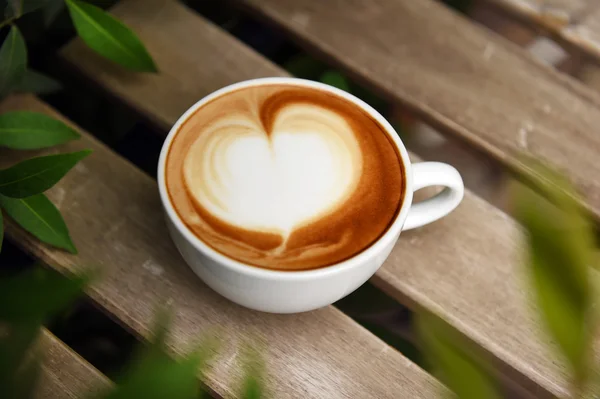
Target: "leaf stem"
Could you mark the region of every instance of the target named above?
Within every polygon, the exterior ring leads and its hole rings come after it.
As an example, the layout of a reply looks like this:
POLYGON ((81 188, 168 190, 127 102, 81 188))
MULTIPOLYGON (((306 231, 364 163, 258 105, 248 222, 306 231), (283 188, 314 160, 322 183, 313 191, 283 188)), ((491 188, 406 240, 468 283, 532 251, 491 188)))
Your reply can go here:
POLYGON ((13 16, 15 17, 11 17, 1 22, 0 23, 0 29, 8 25, 12 25, 14 21, 15 21, 21 16, 13 16))

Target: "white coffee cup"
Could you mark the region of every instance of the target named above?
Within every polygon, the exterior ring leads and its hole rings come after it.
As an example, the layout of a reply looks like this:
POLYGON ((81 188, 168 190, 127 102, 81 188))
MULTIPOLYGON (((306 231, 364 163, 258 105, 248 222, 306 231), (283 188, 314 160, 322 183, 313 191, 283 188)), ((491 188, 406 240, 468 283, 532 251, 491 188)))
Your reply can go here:
POLYGON ((460 175, 456 169, 449 165, 435 162, 425 162, 412 165, 405 147, 392 126, 375 109, 349 93, 321 83, 295 78, 262 78, 237 83, 221 89, 200 100, 181 116, 172 128, 165 141, 160 156, 158 170, 158 181, 160 197, 166 213, 166 222, 173 240, 184 259, 197 275, 210 287, 228 299, 248 308, 272 313, 292 313, 308 311, 329 305, 351 293, 368 280, 383 264, 399 237, 401 231, 423 226, 445 216, 457 207, 464 195, 464 186, 460 175), (348 259, 333 265, 307 271, 275 271, 248 265, 230 258, 213 249, 192 233, 179 217, 170 200, 165 183, 165 165, 170 146, 184 121, 199 108, 218 96, 246 87, 273 83, 298 85, 332 93, 349 100, 368 113, 384 128, 401 155, 406 175, 406 193, 400 210, 392 224, 384 234, 368 248, 348 259), (428 186, 445 186, 444 190, 435 196, 419 203, 412 204, 413 192, 428 186))

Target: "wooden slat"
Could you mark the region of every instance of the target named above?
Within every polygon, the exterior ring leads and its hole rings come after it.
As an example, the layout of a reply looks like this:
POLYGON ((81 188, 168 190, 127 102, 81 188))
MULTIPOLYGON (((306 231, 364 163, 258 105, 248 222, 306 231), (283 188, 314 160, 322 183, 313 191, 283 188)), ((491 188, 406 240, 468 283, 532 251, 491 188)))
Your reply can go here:
POLYGON ((542 35, 534 29, 518 22, 509 16, 498 12, 493 6, 487 3, 478 2, 470 9, 469 16, 479 23, 484 25, 488 28, 521 47, 526 48, 529 53, 535 58, 549 65, 553 66, 558 70, 569 75, 577 74, 586 57, 578 53, 574 54, 570 54, 553 40, 542 35))
POLYGON ((588 64, 583 66, 577 75, 578 79, 579 79, 587 85, 596 90, 600 92, 600 67, 592 64, 588 64))
MULTIPOLYGON (((207 382, 216 393, 225 397, 234 396, 242 373, 236 358, 240 344, 246 342, 265 346, 268 368, 268 386, 276 398, 364 397, 393 397, 435 398, 442 387, 439 383, 393 349, 333 307, 294 316, 274 315, 246 310, 219 296, 203 284, 179 256, 166 231, 156 184, 152 179, 87 134, 81 140, 44 152, 69 151, 90 147, 94 151, 47 194, 61 210, 79 252, 78 256, 45 247, 13 224, 9 224, 8 233, 20 245, 60 271, 74 271, 85 265, 96 265, 102 269, 102 279, 90 288, 90 295, 116 317, 143 335, 149 334, 148 326, 158 305, 170 301, 177 315, 172 332, 172 351, 182 354, 204 334, 218 330, 223 340, 223 347, 207 382)), ((57 113, 31 96, 17 96, 0 105, 0 112, 19 109, 43 112, 58 117, 57 113)), ((22 159, 30 154, 13 151, 0 156, 0 168, 22 159)))
POLYGON ((561 35, 565 41, 591 55, 600 61, 600 3, 595 2, 596 7, 592 9, 581 18, 579 22, 567 27, 561 31, 561 35))
POLYGON ((42 372, 34 393, 33 399, 41 399, 88 398, 109 387, 111 383, 105 376, 83 359, 47 330, 43 330, 40 341, 43 358, 42 372))
POLYGON ((505 11, 535 26, 541 27, 550 33, 556 40, 580 50, 600 61, 600 4, 595 0, 487 0, 487 1, 505 11))
MULTIPOLYGON (((537 398, 553 394, 563 395, 567 386, 565 370, 551 356, 544 338, 530 309, 519 263, 519 230, 513 219, 467 191, 463 204, 450 216, 428 227, 404 234, 385 265, 377 274, 374 282, 407 305, 439 314, 471 340, 493 356, 500 371, 529 389, 537 398)), ((163 0, 132 0, 120 4, 112 11, 136 30, 153 54, 162 73, 154 76, 141 76, 126 72, 101 59, 76 40, 63 49, 62 55, 82 73, 98 84, 155 120, 165 132, 187 107, 213 89, 238 80, 267 75, 283 76, 285 72, 257 55, 198 16, 176 3, 163 0), (161 33, 155 30, 159 21, 161 33)), ((453 97, 443 92, 458 87, 451 80, 442 80, 443 64, 437 70, 430 62, 416 68, 414 59, 405 69, 418 75, 421 68, 441 84, 435 95, 451 101, 453 97)), ((348 36, 356 45, 348 54, 365 54, 370 51, 361 40, 348 36)), ((328 31, 317 17, 312 20, 306 7, 305 26, 320 26, 321 31, 328 31)), ((397 66, 383 63, 380 67, 389 69, 388 75, 404 67, 401 61, 397 66)), ((466 76, 463 80, 468 86, 457 100, 470 98, 467 91, 471 86, 466 76)), ((409 40, 418 42, 432 33, 430 29, 409 40)), ((453 55, 438 47, 431 50, 450 59, 453 55)), ((348 31, 344 28, 338 33, 330 33, 341 40, 348 31)), ((424 91, 435 87, 420 78, 424 91)), ((460 76, 458 68, 444 70, 453 76, 460 76)), ((358 6, 358 10, 369 21, 369 11, 358 6)), ((394 25, 410 24, 400 15, 394 25)), ((498 113, 495 122, 501 117, 510 123, 510 115, 498 113)), ((411 45, 404 43, 407 58, 412 54, 411 45)), ((391 80, 390 86, 396 90, 402 82, 391 80)), ((369 36, 369 29, 353 29, 369 36)), ((375 16, 381 11, 373 0, 375 16)), ((423 0, 416 2, 395 2, 405 4, 421 4, 423 0)), ((371 61, 375 64, 382 60, 379 55, 371 61)), ((382 35, 379 46, 387 45, 382 35)), ((416 23, 428 24, 417 17, 416 23)), ((280 8, 275 4, 271 4, 275 12, 280 8)), ((474 61, 471 70, 479 70, 474 61)), ((399 42, 400 35, 389 42, 399 42)), ((419 52, 429 54, 424 46, 419 52)), ((472 102, 487 103, 473 98, 472 102)), ((444 107, 454 107, 451 103, 444 107)))
POLYGON ((489 2, 510 13, 538 26, 557 32, 576 21, 580 15, 588 9, 595 0, 486 0, 489 2))
POLYGON ((600 167, 596 157, 600 149, 600 135, 595 133, 600 121, 600 96, 582 85, 533 59, 527 52, 484 28, 476 25, 434 0, 404 1, 376 0, 356 0, 350 4, 341 0, 237 0, 242 4, 296 36, 300 43, 339 64, 361 81, 394 100, 401 102, 436 127, 459 137, 496 158, 524 177, 532 177, 532 172, 520 160, 518 153, 525 152, 547 160, 564 170, 581 189, 587 200, 586 207, 600 219, 600 167))

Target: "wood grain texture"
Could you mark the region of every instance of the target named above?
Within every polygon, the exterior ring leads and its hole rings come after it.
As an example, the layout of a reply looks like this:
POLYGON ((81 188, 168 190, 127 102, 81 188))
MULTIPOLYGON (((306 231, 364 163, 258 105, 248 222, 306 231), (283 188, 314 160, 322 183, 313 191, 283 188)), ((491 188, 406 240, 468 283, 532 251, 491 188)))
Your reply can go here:
POLYGON ((47 330, 43 330, 40 339, 39 343, 43 356, 42 372, 33 396, 34 399, 43 399, 88 398, 111 386, 110 381, 101 373, 47 330))
MULTIPOLYGON (((564 394, 566 387, 566 372, 552 356, 531 310, 532 304, 528 298, 519 259, 520 232, 513 219, 467 191, 463 204, 451 216, 426 228, 404 234, 383 268, 377 273, 374 282, 407 305, 441 315, 494 359, 496 367, 507 377, 515 380, 538 397, 564 394)), ((133 27, 150 49, 163 73, 155 76, 138 76, 112 66, 89 51, 77 40, 64 47, 62 55, 81 72, 96 83, 151 117, 165 133, 187 107, 218 86, 249 78, 268 75, 282 76, 286 73, 182 6, 162 0, 143 1, 133 0, 118 4, 113 13, 133 27), (154 32, 157 19, 161 20, 161 33, 154 32)), ((457 69, 443 71, 444 64, 434 68, 432 61, 422 64, 423 72, 435 79, 431 82, 419 79, 420 85, 411 87, 420 93, 438 86, 435 95, 451 102, 441 108, 454 107, 452 96, 463 81, 467 87, 459 90, 458 106, 466 101, 486 103, 471 97, 468 75, 457 69), (454 84, 450 76, 457 76, 460 80, 454 84)), ((387 76, 399 68, 419 75, 418 69, 412 60, 405 70, 402 63, 384 63, 379 66, 390 70, 387 76)), ((355 48, 347 53, 367 55, 371 50, 358 38, 355 48)), ((329 31, 323 23, 320 33, 329 32, 340 40, 348 33, 345 26, 337 33, 329 31)), ((493 121, 497 124, 510 123, 510 116, 497 112, 493 121)), ((417 49, 405 41, 400 41, 409 58, 417 49)), ((312 26, 310 8, 306 8, 306 26, 312 26)), ((385 45, 383 32, 376 29, 373 34, 382 34, 378 49, 385 45)), ((433 50, 440 53, 451 59, 453 55, 438 47, 433 50)), ((504 108, 509 106, 507 96, 513 91, 506 88, 504 108)), ((474 59, 468 67, 473 70, 480 70, 474 59)), ((366 20, 374 16, 359 8, 366 20)), ((379 15, 378 2, 373 2, 375 15, 379 15)), ((493 87, 501 87, 500 80, 489 83, 493 87)), ((372 64, 382 61, 382 56, 373 58, 372 64)), ((398 25, 408 23, 400 16, 398 25)), ((534 97, 534 104, 546 99, 534 97)), ((398 82, 394 80, 391 88, 398 88, 398 82)), ((465 110, 473 119, 478 115, 465 110)), ((284 0, 277 4, 292 4, 284 0)), ((315 1, 312 8, 320 7, 315 1)), ((272 5, 276 13, 279 6, 272 5)), ((425 53, 426 46, 418 50, 425 53)))
POLYGON ((597 61, 600 60, 600 3, 595 3, 596 7, 590 10, 576 23, 566 27, 560 31, 560 35, 566 42, 591 55, 596 58, 597 61))
MULTIPOLYGON (((267 385, 275 398, 363 397, 382 398, 434 398, 442 389, 440 383, 332 306, 300 315, 273 315, 247 310, 228 301, 212 291, 187 267, 169 238, 164 222, 156 182, 83 131, 83 139, 42 153, 92 148, 95 152, 79 164, 47 194, 61 210, 79 252, 76 257, 44 246, 10 222, 6 231, 19 245, 60 271, 77 271, 84 265, 94 265, 100 269, 102 277, 89 291, 90 295, 116 317, 139 333, 147 336, 154 312, 159 305, 169 302, 176 313, 176 320, 173 327, 171 349, 181 355, 206 334, 218 332, 223 340, 223 347, 208 378, 208 384, 216 393, 225 397, 235 396, 242 373, 237 355, 241 344, 248 343, 265 348, 268 371, 267 385)), ((32 110, 57 116, 56 112, 30 96, 17 96, 0 105, 0 112, 11 110, 32 110)), ((19 161, 32 154, 12 151, 0 154, 0 167, 19 161)))
POLYGON ((600 61, 600 4, 595 0, 486 0, 491 4, 524 21, 531 25, 543 28, 555 39, 560 42, 583 52, 600 61))
POLYGON ((393 100, 403 104, 437 128, 455 135, 497 159, 523 177, 531 177, 533 172, 520 161, 519 153, 524 152, 549 161, 569 175, 587 199, 585 206, 600 219, 600 164, 596 161, 600 146, 600 135, 595 133, 600 121, 600 96, 574 80, 535 60, 524 50, 487 30, 470 22, 434 0, 407 1, 367 0, 344 1, 296 0, 237 0, 241 4, 294 35, 301 44, 343 68, 357 79, 393 100))
POLYGON ((81 40, 75 40, 63 49, 62 54, 71 64, 76 65, 84 74, 93 73, 94 81, 110 87, 113 93, 154 122, 165 126, 163 116, 168 116, 169 121, 176 120, 184 110, 194 104, 202 96, 232 83, 253 78, 273 76, 279 73, 275 65, 264 62, 262 57, 255 52, 224 33, 220 28, 202 22, 195 24, 195 19, 189 19, 193 12, 174 0, 158 2, 151 0, 146 7, 134 2, 124 1, 113 8, 115 14, 126 18, 127 24, 143 37, 145 44, 160 70, 159 74, 134 74, 91 52, 81 40), (155 100, 140 103, 137 99, 146 97, 155 100))
POLYGON ((557 32, 566 26, 574 23, 583 12, 588 9, 594 0, 485 0, 488 2, 532 24, 557 32))

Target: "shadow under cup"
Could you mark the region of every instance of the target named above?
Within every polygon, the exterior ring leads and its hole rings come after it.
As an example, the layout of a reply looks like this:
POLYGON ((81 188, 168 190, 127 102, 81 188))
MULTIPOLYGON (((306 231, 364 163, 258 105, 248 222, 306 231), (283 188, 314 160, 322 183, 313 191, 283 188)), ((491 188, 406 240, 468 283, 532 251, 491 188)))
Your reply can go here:
MULTIPOLYGON (((225 297, 241 305, 258 310, 277 313, 290 313, 306 311, 329 305, 349 294, 369 279, 385 261, 399 236, 412 201, 412 173, 407 151, 394 130, 380 114, 361 100, 343 91, 320 83, 292 78, 264 78, 238 83, 224 88, 202 99, 188 110, 173 126, 162 148, 159 162, 158 177, 160 196, 165 211, 167 225, 172 238, 185 261, 206 284, 225 297), (374 238, 366 245, 340 260, 332 263, 319 265, 309 270, 274 270, 229 256, 198 236, 182 218, 173 203, 167 183, 167 162, 174 140, 188 120, 213 101, 245 89, 269 86, 287 86, 317 93, 337 99, 346 103, 384 131, 385 139, 396 155, 397 172, 400 176, 401 188, 392 214, 374 238)), ((288 112, 290 118, 303 115, 299 109, 288 112)), ((273 126, 277 121, 264 122, 273 126)), ((299 117, 297 123, 301 126, 303 120, 299 117)))

